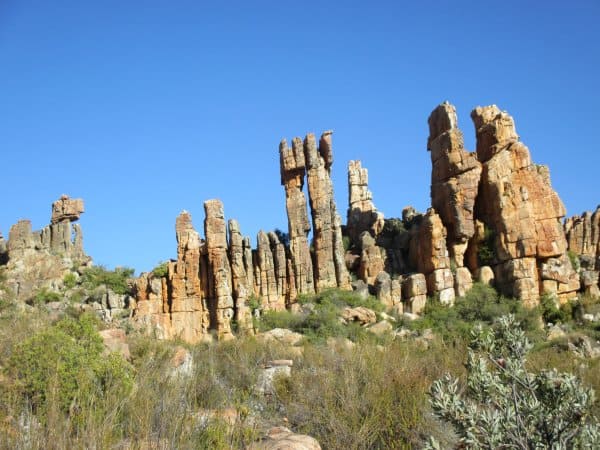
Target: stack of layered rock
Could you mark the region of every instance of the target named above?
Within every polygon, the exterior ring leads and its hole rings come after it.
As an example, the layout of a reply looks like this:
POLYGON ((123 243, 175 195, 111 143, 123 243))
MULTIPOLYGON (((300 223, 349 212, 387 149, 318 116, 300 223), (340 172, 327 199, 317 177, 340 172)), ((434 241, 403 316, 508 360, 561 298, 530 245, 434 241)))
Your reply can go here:
POLYGON ((587 211, 580 216, 576 215, 567 219, 564 225, 564 229, 571 258, 578 257, 576 262, 580 267, 580 276, 582 287, 586 294, 597 297, 600 296, 600 290, 598 286, 600 266, 600 207, 598 207, 594 213, 587 211))
POLYGON ((474 109, 471 115, 475 124, 477 140, 477 156, 483 167, 476 209, 478 217, 495 235, 496 263, 495 267, 496 281, 501 290, 522 300, 529 305, 535 305, 538 301, 540 293, 554 294, 564 301, 574 296, 579 288, 579 278, 567 256, 567 243, 560 220, 565 216, 565 209, 560 199, 551 186, 547 167, 533 165, 527 146, 520 142, 511 116, 493 105, 474 109))
MULTIPOLYGON (((401 238, 408 241, 408 264, 390 264, 391 242, 377 237, 380 215, 373 206, 367 186, 366 170, 358 162, 351 162, 348 173, 350 196, 348 231, 351 238, 361 231, 357 246, 361 249, 359 261, 347 257, 358 269, 358 274, 386 303, 391 287, 390 277, 379 274, 384 270, 401 274, 403 303, 406 311, 418 312, 424 306, 426 295, 438 297, 442 302, 451 304, 456 296, 462 296, 472 287, 473 273, 480 280, 488 282, 492 280, 503 293, 522 299, 529 307, 537 304, 540 294, 549 293, 564 301, 574 296, 579 288, 579 277, 567 254, 567 241, 560 222, 565 213, 564 206, 551 186, 547 167, 533 165, 527 148, 519 140, 512 117, 494 106, 476 108, 471 114, 476 127, 477 153, 466 152, 454 107, 446 102, 434 109, 429 118, 428 149, 431 153, 432 168, 431 189, 432 207, 423 216, 406 210, 408 218, 403 218, 404 227, 411 227, 401 238)), ((598 244, 598 223, 589 213, 582 218, 574 218, 567 226, 573 251, 596 260, 598 244)), ((597 283, 596 264, 587 263, 586 290, 597 283)))
POLYGON ((280 145, 281 183, 285 187, 289 229, 289 249, 275 232, 258 232, 257 249, 251 250, 249 237, 242 237, 238 223, 232 220, 226 225, 222 202, 211 199, 204 204, 206 217, 204 225, 206 240, 202 240, 193 228, 189 213, 183 212, 177 220, 178 258, 168 264, 168 276, 161 279, 145 273, 136 281, 136 306, 133 320, 164 338, 179 337, 189 342, 197 342, 215 335, 220 339, 232 338, 232 323, 243 331, 252 332, 251 300, 255 300, 253 306, 265 310, 282 310, 293 306, 299 294, 309 294, 331 287, 350 289, 350 276, 345 266, 342 240, 341 223, 334 200, 330 171, 332 163, 331 132, 324 132, 317 147, 315 136, 309 133, 304 140, 294 138, 290 149, 284 139, 280 145), (308 234, 311 229, 303 186, 307 180, 314 236, 313 240, 314 252, 309 249, 308 234))
POLYGON ((84 211, 83 201, 79 199, 72 199, 65 195, 52 204, 51 224, 38 231, 32 231, 30 220, 21 220, 10 228, 8 241, 0 240, 0 264, 6 264, 6 284, 18 300, 29 300, 35 292, 43 288, 57 290, 62 286, 64 277, 73 268, 77 269, 91 263, 91 259, 86 255, 83 249, 83 239, 81 229, 76 222, 84 211))

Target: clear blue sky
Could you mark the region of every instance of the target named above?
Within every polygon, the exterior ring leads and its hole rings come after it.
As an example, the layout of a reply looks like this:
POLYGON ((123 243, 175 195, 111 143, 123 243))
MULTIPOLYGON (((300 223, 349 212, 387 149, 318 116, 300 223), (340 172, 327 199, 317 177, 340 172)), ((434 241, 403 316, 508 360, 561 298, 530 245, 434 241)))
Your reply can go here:
POLYGON ((572 215, 600 204, 598 132, 600 128, 600 1, 586 1, 320 2, 298 1, 124 1, 0 0, 0 138, 2 177, 0 229, 6 238, 10 226, 20 218, 30 218, 36 230, 49 222, 51 202, 63 193, 84 198, 87 211, 81 219, 85 248, 98 264, 132 266, 141 272, 176 254, 174 219, 183 208, 191 211, 197 230, 202 231, 204 199, 221 198, 227 218, 239 219, 243 232, 255 238, 258 229, 287 228, 284 191, 280 185, 278 151, 279 139, 334 129, 334 180, 338 207, 345 221, 347 198, 346 166, 349 159, 361 159, 369 171, 375 204, 388 217, 399 216, 403 207, 410 204, 423 211, 429 205, 430 161, 426 147, 428 113, 445 99, 456 105, 468 148, 474 149, 473 127, 469 115, 472 107, 494 103, 514 115, 519 133, 537 162, 550 165, 553 184, 572 215))

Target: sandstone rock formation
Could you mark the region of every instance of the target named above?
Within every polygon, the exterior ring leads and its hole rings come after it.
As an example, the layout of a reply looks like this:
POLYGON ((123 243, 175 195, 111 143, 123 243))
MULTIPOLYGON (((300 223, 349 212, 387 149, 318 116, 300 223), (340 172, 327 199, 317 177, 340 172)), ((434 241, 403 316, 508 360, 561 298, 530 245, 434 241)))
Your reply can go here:
POLYGON ((455 297, 454 286, 454 278, 450 268, 450 261, 446 241, 447 232, 440 217, 432 207, 422 217, 416 231, 416 236, 411 240, 410 247, 411 259, 418 272, 425 274, 427 281, 427 291, 429 295, 438 295, 441 302, 447 304, 453 303, 455 297))
MULTIPOLYGON (((308 234, 311 228, 308 216, 306 200, 303 190, 306 168, 303 144, 301 138, 294 138, 292 142, 292 148, 288 147, 285 139, 281 141, 279 149, 280 157, 281 183, 285 187, 286 197, 286 207, 288 219, 288 228, 290 245, 291 263, 295 282, 292 288, 295 294, 307 294, 314 293, 313 265, 309 249, 308 234)), ((291 300, 296 299, 293 294, 291 300)))
POLYGON ((231 219, 228 221, 229 237, 229 259, 231 264, 232 282, 232 288, 233 296, 236 300, 235 319, 241 332, 251 333, 252 328, 252 316, 248 303, 253 294, 253 284, 252 256, 249 238, 244 238, 241 233, 239 225, 236 220, 231 219))
POLYGON ((83 201, 79 199, 72 199, 64 195, 52 205, 51 224, 38 231, 32 231, 30 220, 21 220, 10 228, 8 241, 0 246, 0 263, 4 262, 7 280, 6 284, 18 300, 29 300, 39 289, 46 288, 52 290, 57 290, 62 286, 64 276, 72 270, 91 264, 91 259, 84 253, 82 232, 78 224, 72 224, 78 220, 83 210, 83 201))
POLYGON ((231 320, 234 316, 234 303, 232 293, 231 268, 228 256, 228 249, 226 233, 226 225, 223 206, 219 200, 208 200, 204 202, 205 216, 204 224, 209 270, 208 289, 207 294, 210 311, 214 316, 213 324, 216 331, 219 336, 226 339, 231 337, 231 320))
POLYGON ((375 239, 383 229, 384 223, 384 218, 382 213, 377 211, 372 201, 372 194, 368 187, 368 172, 366 168, 362 168, 361 161, 350 161, 348 167, 349 208, 348 207, 346 230, 351 245, 356 246, 360 244, 360 237, 363 232, 368 231, 375 239))
POLYGON ((308 187, 313 225, 314 259, 315 284, 317 291, 331 287, 350 288, 350 278, 344 262, 344 254, 341 229, 341 220, 338 214, 333 195, 333 188, 330 176, 330 171, 333 160, 331 141, 332 131, 327 131, 321 136, 318 147, 314 135, 310 132, 304 140, 305 162, 306 162, 308 187))
POLYGON ((569 255, 579 267, 582 287, 586 294, 596 297, 600 297, 600 290, 598 284, 600 269, 600 206, 593 213, 589 211, 584 212, 581 216, 574 216, 569 218, 565 221, 564 228, 568 246, 569 255))
POLYGON ((532 163, 528 148, 520 142, 511 116, 493 106, 475 108, 471 115, 475 124, 477 141, 477 156, 483 167, 477 204, 477 215, 495 235, 496 265, 496 282, 503 291, 521 299, 528 305, 535 305, 542 290, 566 299, 574 295, 579 287, 578 277, 566 256, 567 244, 560 221, 565 214, 564 206, 550 184, 548 170, 532 163))
POLYGON ((481 164, 474 153, 467 152, 464 148, 464 141, 462 133, 458 128, 458 122, 454 106, 446 102, 437 107, 431 114, 428 121, 430 132, 428 142, 432 163, 431 199, 433 208, 438 212, 448 232, 447 238, 451 257, 456 267, 463 267, 463 258, 470 238, 474 236, 475 204, 481 172, 481 164))
POLYGON ((136 306, 134 320, 151 330, 160 338, 172 339, 177 337, 192 343, 200 341, 207 335, 209 327, 208 309, 206 305, 208 279, 205 244, 193 226, 191 215, 184 210, 176 219, 177 260, 169 263, 167 277, 157 278, 149 274, 142 274, 136 281, 136 306))

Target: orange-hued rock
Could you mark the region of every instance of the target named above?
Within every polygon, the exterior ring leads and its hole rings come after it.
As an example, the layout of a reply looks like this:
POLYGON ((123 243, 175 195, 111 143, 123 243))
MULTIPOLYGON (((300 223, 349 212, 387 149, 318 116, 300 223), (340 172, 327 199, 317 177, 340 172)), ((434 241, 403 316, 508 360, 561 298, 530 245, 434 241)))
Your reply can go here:
POLYGON ((568 249, 577 255, 595 258, 599 255, 600 231, 600 206, 594 212, 586 211, 580 216, 576 215, 567 219, 564 225, 564 229, 568 245, 568 249))
POLYGON ((308 216, 306 198, 303 190, 306 168, 303 144, 301 138, 293 138, 292 147, 288 147, 286 140, 282 140, 279 147, 280 159, 281 184, 285 187, 286 197, 286 208, 288 219, 288 228, 291 264, 294 282, 290 289, 290 301, 294 302, 298 294, 309 294, 314 293, 313 265, 309 249, 308 234, 311 228, 308 216))
POLYGON ((462 132, 458 128, 458 122, 454 106, 446 102, 437 107, 431 114, 428 121, 430 132, 428 142, 432 163, 431 190, 432 206, 440 216, 448 233, 447 240, 451 257, 457 267, 463 267, 463 258, 469 241, 475 233, 475 202, 482 170, 481 165, 474 153, 467 152, 464 148, 464 141, 462 132))
POLYGON ((231 268, 228 255, 228 248, 226 236, 226 226, 223 205, 220 200, 213 199, 204 202, 205 218, 204 226, 208 259, 208 270, 209 286, 207 298, 207 303, 213 306, 214 321, 210 326, 216 330, 217 336, 221 339, 228 339, 232 337, 231 322, 234 316, 234 302, 232 294, 231 268))
POLYGON ((168 272, 166 277, 157 277, 152 274, 145 273, 135 280, 135 293, 136 305, 134 310, 133 319, 138 325, 161 338, 166 339, 180 338, 191 343, 199 342, 207 337, 209 328, 209 314, 204 301, 208 284, 206 277, 202 278, 201 266, 206 266, 206 257, 205 244, 193 226, 191 215, 184 210, 176 219, 177 260, 168 263, 168 272))
POLYGON ((358 271, 358 277, 366 283, 370 285, 374 284, 379 273, 385 270, 385 251, 382 247, 377 246, 374 239, 369 232, 365 231, 360 235, 360 243, 361 253, 358 271))
POLYGON ((331 287, 338 287, 351 290, 350 277, 345 266, 341 227, 341 220, 337 212, 330 173, 331 166, 333 162, 331 139, 332 132, 328 131, 322 134, 318 146, 314 134, 309 133, 304 140, 304 150, 307 173, 308 188, 313 225, 314 267, 315 286, 318 291, 331 287))
POLYGON ((248 302, 253 293, 252 265, 250 244, 249 239, 242 236, 238 222, 230 218, 228 222, 229 240, 229 259, 231 264, 232 284, 232 290, 235 301, 235 319, 240 331, 247 333, 253 333, 252 314, 248 302))
POLYGON ((540 291, 552 283, 540 283, 540 279, 565 284, 558 292, 564 297, 577 289, 576 276, 568 258, 564 257, 567 250, 567 241, 560 221, 565 216, 565 209, 560 199, 551 186, 548 169, 532 163, 528 148, 520 142, 511 116, 493 105, 474 109, 471 115, 476 129, 478 158, 483 164, 477 207, 478 216, 495 234, 496 257, 499 263, 496 267, 497 284, 502 290, 523 299, 528 304, 533 305, 537 303, 540 291), (557 259, 559 265, 563 265, 560 270, 537 270, 551 258, 557 259), (572 282, 564 283, 556 278, 558 272, 562 278, 567 277, 572 282))
POLYGON ((433 208, 429 208, 426 213, 422 216, 415 236, 411 241, 411 259, 414 267, 421 273, 427 275, 438 269, 443 269, 450 268, 450 262, 446 242, 446 238, 447 232, 442 222, 440 217, 433 208))
POLYGON ((372 194, 368 188, 368 173, 367 169, 362 167, 361 161, 350 161, 348 167, 349 206, 347 216, 346 231, 352 246, 360 246, 360 236, 364 231, 368 231, 375 239, 383 229, 384 223, 384 217, 382 213, 377 211, 372 200, 372 194))

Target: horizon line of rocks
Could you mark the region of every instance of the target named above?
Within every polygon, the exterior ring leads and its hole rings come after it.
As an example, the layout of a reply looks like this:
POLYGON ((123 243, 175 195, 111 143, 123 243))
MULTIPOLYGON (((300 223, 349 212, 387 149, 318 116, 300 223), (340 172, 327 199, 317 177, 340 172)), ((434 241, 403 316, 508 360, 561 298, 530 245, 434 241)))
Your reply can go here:
MULTIPOLYGON (((375 294, 391 311, 421 313, 429 295, 448 305, 468 291, 475 279, 494 284, 502 293, 522 299, 527 306, 535 306, 543 294, 552 294, 558 302, 568 301, 582 291, 597 296, 600 247, 600 213, 586 213, 564 221, 565 207, 551 186, 548 167, 533 164, 528 148, 519 140, 512 117, 494 105, 475 108, 471 114, 476 130, 476 152, 466 151, 455 108, 446 101, 434 109, 429 118, 428 148, 432 160, 431 206, 424 215, 407 206, 402 212, 402 218, 385 219, 375 206, 368 185, 368 173, 359 160, 348 162, 349 197, 346 227, 342 225, 334 199, 331 169, 333 162, 332 131, 325 131, 318 141, 312 133, 291 140, 291 147, 284 138, 279 145, 281 183, 285 190, 288 233, 258 232, 256 249, 252 249, 249 237, 243 236, 236 220, 225 221, 223 205, 218 199, 205 201, 204 240, 194 228, 189 212, 183 211, 176 219, 177 259, 168 262, 166 278, 145 273, 135 280, 133 322, 162 338, 178 337, 193 343, 210 337, 213 333, 224 339, 232 337, 232 322, 242 331, 252 332, 252 300, 265 310, 295 309, 298 295, 317 293, 332 287, 375 294), (574 262, 569 250, 580 257, 574 262)), ((0 235, 0 264, 38 255, 42 252, 67 255, 71 260, 89 262, 84 255, 80 228, 72 239, 71 225, 83 210, 83 201, 64 197, 53 205, 52 225, 33 234, 27 220, 12 226, 7 246, 0 235)))

